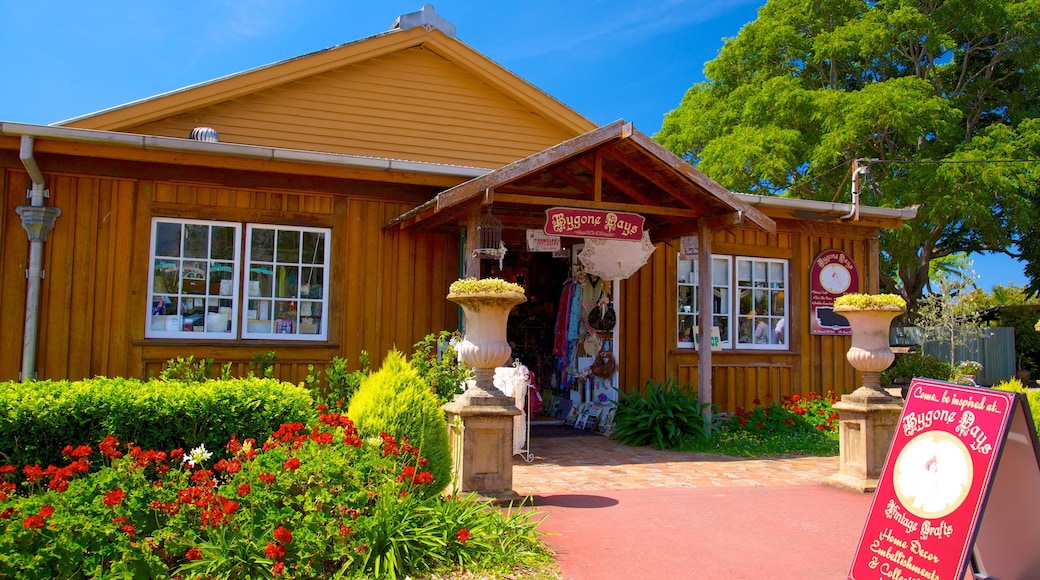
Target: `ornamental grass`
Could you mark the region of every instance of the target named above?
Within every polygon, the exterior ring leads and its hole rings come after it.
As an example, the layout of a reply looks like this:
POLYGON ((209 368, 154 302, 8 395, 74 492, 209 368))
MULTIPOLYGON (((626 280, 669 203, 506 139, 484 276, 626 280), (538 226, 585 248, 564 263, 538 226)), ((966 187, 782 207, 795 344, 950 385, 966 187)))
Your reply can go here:
POLYGON ((421 492, 434 481, 426 460, 408 439, 383 432, 378 438, 362 439, 349 417, 319 406, 319 419, 312 424, 284 423, 264 441, 230 439, 222 458, 213 462, 213 452, 200 445, 193 449, 147 450, 109 436, 95 445, 66 446, 63 465, 0 465, 0 578, 392 578, 468 570, 509 570, 529 565, 543 566, 552 559, 540 543, 530 511, 498 511, 471 497, 446 498, 421 492))

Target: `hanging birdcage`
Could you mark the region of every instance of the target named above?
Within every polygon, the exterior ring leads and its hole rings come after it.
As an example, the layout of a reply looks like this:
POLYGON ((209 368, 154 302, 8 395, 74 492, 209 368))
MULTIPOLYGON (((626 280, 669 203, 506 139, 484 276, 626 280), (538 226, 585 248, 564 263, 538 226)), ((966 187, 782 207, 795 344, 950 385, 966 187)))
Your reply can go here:
POLYGON ((474 255, 480 259, 498 260, 501 268, 506 250, 502 238, 502 222, 493 216, 489 205, 486 214, 479 219, 476 226, 477 234, 477 246, 474 250, 474 255))
POLYGON ((502 240, 502 222, 493 216, 489 206, 486 213, 478 220, 476 229, 478 234, 477 247, 477 251, 486 250, 498 250, 502 240))

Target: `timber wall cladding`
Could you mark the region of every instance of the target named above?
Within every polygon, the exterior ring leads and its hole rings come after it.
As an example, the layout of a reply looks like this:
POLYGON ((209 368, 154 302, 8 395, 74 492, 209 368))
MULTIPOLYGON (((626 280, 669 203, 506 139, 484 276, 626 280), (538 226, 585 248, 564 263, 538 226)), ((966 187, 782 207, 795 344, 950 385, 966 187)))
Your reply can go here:
POLYGON ((515 161, 575 136, 496 91, 480 79, 426 48, 415 48, 380 57, 174 117, 129 129, 133 132, 186 138, 194 127, 202 125, 216 128, 222 142, 229 142, 493 168, 515 161))
MULTIPOLYGON (((51 175, 46 183, 50 194, 47 204, 63 210, 44 246, 43 265, 45 274, 41 285, 39 330, 36 368, 39 378, 85 377, 97 374, 96 369, 126 371, 129 340, 127 321, 129 315, 131 248, 135 245, 131 236, 135 205, 133 181, 51 175)), ((2 290, 0 301, 0 323, 4 329, 17 329, 17 336, 6 337, 0 358, 0 380, 17 380, 21 367, 21 338, 24 327, 26 278, 25 271, 28 261, 28 239, 13 208, 24 204, 29 182, 24 173, 12 172, 6 188, 4 215, 2 290)))
MULTIPOLYGON (((753 407, 755 398, 766 403, 768 393, 778 401, 790 394, 816 392, 824 395, 833 390, 836 395, 853 391, 858 378, 844 357, 851 343, 850 337, 810 335, 808 320, 808 274, 813 259, 823 249, 840 249, 850 254, 861 267, 861 285, 869 291, 876 291, 875 265, 867 261, 873 229, 812 225, 807 230, 787 221, 778 221, 778 234, 770 235, 756 230, 742 229, 712 232, 712 249, 715 254, 788 259, 789 271, 790 351, 735 350, 717 351, 712 356, 712 401, 723 411, 753 407)), ((620 356, 623 360, 619 387, 626 391, 643 390, 648 382, 662 382, 669 377, 695 389, 698 382, 697 353, 690 349, 678 349, 676 345, 676 267, 678 240, 659 244, 648 264, 623 284, 621 302, 623 307, 620 356)))

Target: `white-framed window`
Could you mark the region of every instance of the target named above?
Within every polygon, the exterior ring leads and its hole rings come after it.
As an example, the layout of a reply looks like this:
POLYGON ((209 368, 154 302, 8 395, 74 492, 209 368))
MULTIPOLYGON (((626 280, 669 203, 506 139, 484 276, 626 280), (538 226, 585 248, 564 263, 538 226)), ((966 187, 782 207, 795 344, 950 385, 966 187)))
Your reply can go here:
MULTIPOLYGON (((712 326, 719 329, 721 349, 788 349, 789 327, 787 297, 788 262, 784 260, 749 257, 712 255, 712 326)), ((697 260, 682 259, 681 254, 678 260, 677 346, 681 348, 696 348, 694 337, 699 327, 699 269, 697 260)))
MULTIPOLYGON (((678 259, 678 347, 695 348, 695 336, 699 328, 699 267, 698 260, 678 259)), ((712 326, 719 329, 720 344, 723 349, 731 347, 732 305, 732 259, 727 256, 713 256, 711 272, 712 286, 712 326)))
POLYGON ((783 260, 746 257, 736 257, 737 318, 738 322, 737 343, 738 348, 788 349, 787 261, 783 260))
POLYGON ((150 260, 152 277, 148 293, 149 314, 144 337, 192 339, 276 338, 287 340, 323 340, 327 338, 327 292, 329 269, 330 229, 246 224, 246 242, 243 246, 243 223, 155 217, 152 222, 150 260))
POLYGON ((323 339, 327 337, 327 292, 329 277, 330 233, 329 229, 260 225, 247 225, 246 261, 248 265, 247 286, 247 304, 244 311, 243 338, 270 338, 272 334, 281 339, 323 339))

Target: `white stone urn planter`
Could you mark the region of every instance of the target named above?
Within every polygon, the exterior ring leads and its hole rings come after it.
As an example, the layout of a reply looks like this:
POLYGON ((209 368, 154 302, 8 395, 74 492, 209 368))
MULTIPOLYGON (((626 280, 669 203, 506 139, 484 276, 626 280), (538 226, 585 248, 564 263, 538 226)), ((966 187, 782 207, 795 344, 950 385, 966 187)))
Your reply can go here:
POLYGON ((463 362, 474 370, 476 392, 468 393, 468 399, 483 398, 503 398, 512 400, 493 385, 494 370, 509 359, 512 350, 506 339, 508 316, 513 307, 527 300, 519 286, 495 279, 458 281, 446 298, 463 308, 464 324, 464 337, 457 350, 463 362))
POLYGON ((851 306, 835 302, 834 312, 845 317, 850 322, 852 344, 846 355, 848 362, 863 375, 864 384, 860 387, 875 391, 879 394, 888 395, 880 386, 880 373, 888 368, 893 362, 895 356, 890 346, 890 329, 893 319, 905 312, 905 307, 896 305, 876 304, 871 307, 851 306))

